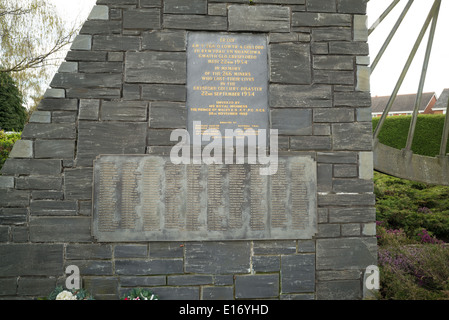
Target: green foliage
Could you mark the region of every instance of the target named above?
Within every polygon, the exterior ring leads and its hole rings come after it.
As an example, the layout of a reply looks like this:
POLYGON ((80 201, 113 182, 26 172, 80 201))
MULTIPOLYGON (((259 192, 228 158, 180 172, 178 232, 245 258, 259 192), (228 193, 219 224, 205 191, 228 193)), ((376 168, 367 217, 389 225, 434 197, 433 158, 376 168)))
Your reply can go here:
POLYGON ((42 298, 39 300, 59 300, 57 298, 60 293, 64 291, 70 292, 72 295, 76 297, 76 300, 94 300, 92 296, 88 291, 84 289, 70 290, 65 289, 61 286, 58 286, 50 293, 48 297, 42 298))
POLYGON ((21 138, 21 133, 6 134, 5 132, 0 130, 0 172, 4 163, 8 157, 12 149, 15 142, 21 138))
MULTIPOLYGON (((445 117, 445 115, 419 115, 417 121, 415 133, 412 147, 412 151, 417 154, 433 157, 439 154, 442 135, 445 117)), ((406 145, 409 128, 411 120, 411 116, 393 116, 387 117, 379 134, 379 142, 391 147, 398 149, 403 149, 406 145)), ((373 129, 375 129, 379 121, 379 118, 373 118, 373 129)), ((446 150, 449 152, 449 142, 446 150)))
POLYGON ((23 99, 21 94, 14 81, 9 74, 4 73, 0 73, 0 129, 8 131, 22 131, 24 126, 27 119, 27 112, 23 105, 23 99))
POLYGON ((433 235, 442 240, 449 241, 449 187, 429 185, 397 178, 376 172, 374 177, 376 200, 377 220, 385 223, 385 227, 391 229, 400 229, 404 231, 408 237, 418 239, 419 235, 423 228, 433 235))
POLYGON ((449 249, 448 245, 438 244, 404 245, 399 243, 381 247, 378 252, 379 258, 378 262, 380 271, 380 298, 391 300, 449 300, 449 249))
POLYGON ((147 289, 138 288, 134 288, 124 295, 121 299, 122 300, 159 300, 158 296, 156 295, 151 291, 147 289))

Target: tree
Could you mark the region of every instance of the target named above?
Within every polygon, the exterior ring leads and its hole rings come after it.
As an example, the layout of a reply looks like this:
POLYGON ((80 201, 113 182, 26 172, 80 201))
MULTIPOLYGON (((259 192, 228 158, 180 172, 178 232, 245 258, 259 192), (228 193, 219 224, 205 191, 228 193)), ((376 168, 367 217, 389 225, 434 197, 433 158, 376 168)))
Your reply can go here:
POLYGON ((36 103, 42 96, 55 70, 55 66, 59 65, 63 58, 62 55, 66 46, 71 43, 78 29, 76 26, 69 28, 59 16, 54 6, 47 0, 0 0, 0 73, 9 73, 16 82, 27 104, 36 103))
POLYGON ((27 112, 23 105, 23 100, 22 95, 16 85, 14 81, 9 74, 5 73, 0 73, 0 129, 7 131, 14 131, 18 132, 22 131, 24 126, 27 119, 27 112))

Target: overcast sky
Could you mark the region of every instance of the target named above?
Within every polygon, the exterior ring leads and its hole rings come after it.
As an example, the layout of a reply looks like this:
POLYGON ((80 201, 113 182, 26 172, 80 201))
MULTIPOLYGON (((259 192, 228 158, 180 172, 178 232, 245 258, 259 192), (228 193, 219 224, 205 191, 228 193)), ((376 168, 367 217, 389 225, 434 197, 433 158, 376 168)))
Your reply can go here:
MULTIPOLYGON (((415 0, 409 12, 381 61, 376 68, 371 78, 371 95, 387 95, 391 94, 427 15, 433 3, 429 0, 415 0)), ((442 1, 441 12, 438 20, 438 24, 424 91, 429 92, 435 92, 438 96, 444 88, 449 88, 449 45, 447 39, 447 33, 449 29, 449 1, 442 1)), ((51 0, 57 7, 63 17, 70 23, 74 21, 82 23, 87 17, 97 0, 51 0)), ((373 60, 384 41, 406 4, 408 0, 401 0, 389 16, 372 34, 369 40, 371 61, 373 60)), ((399 92, 401 94, 417 92, 427 40, 427 34, 423 39, 421 48, 417 55, 399 92)), ((369 27, 393 0, 370 0, 368 4, 368 25, 369 27)))

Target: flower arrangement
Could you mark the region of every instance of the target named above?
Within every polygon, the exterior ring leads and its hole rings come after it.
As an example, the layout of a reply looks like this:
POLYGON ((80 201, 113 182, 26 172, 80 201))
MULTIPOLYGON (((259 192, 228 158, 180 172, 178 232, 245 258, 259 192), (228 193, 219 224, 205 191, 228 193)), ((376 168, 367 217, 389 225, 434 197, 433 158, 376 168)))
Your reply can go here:
POLYGON ((159 300, 158 296, 156 295, 151 291, 146 289, 136 288, 131 290, 122 297, 121 300, 159 300))
POLYGON ((92 296, 89 292, 84 289, 75 289, 71 290, 65 289, 61 286, 59 286, 55 288, 55 290, 45 299, 48 300, 94 300, 92 296))

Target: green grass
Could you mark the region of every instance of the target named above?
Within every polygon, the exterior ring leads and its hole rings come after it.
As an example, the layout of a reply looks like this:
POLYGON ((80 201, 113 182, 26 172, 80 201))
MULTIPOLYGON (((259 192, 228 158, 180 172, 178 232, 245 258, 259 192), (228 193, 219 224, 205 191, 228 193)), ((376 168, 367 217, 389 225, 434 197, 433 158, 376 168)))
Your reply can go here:
MULTIPOLYGON (((439 154, 441 141, 445 118, 445 115, 419 115, 418 118, 412 147, 412 151, 417 154, 434 157, 439 154)), ((379 134, 379 142, 386 145, 397 149, 401 149, 405 148, 410 124, 411 120, 411 116, 390 116, 392 117, 387 117, 379 134)), ((380 119, 376 117, 373 121, 373 130, 375 129, 380 119)), ((446 152, 449 152, 449 141, 448 143, 446 152)))

